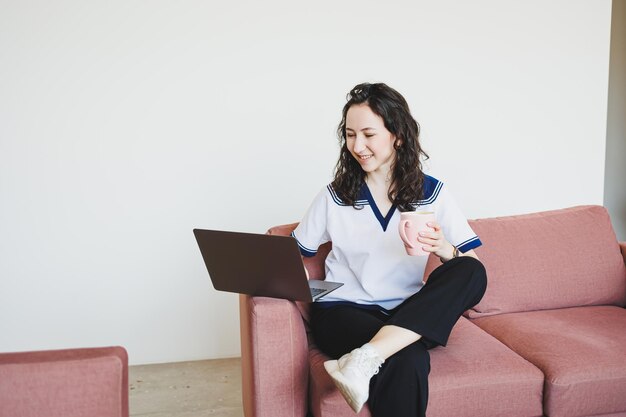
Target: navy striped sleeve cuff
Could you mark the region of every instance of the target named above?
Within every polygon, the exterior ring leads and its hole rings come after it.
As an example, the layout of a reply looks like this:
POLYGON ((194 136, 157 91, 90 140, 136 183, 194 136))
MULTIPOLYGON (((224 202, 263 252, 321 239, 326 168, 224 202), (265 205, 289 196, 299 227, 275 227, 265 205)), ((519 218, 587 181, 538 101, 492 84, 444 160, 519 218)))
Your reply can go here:
POLYGON ((312 250, 307 248, 300 243, 296 237, 294 232, 292 232, 291 235, 296 241, 303 257, 312 257, 316 255, 317 254, 317 250, 312 250))
POLYGON ((478 237, 479 236, 475 236, 457 245, 458 250, 463 253, 476 248, 482 245, 482 243, 478 237))

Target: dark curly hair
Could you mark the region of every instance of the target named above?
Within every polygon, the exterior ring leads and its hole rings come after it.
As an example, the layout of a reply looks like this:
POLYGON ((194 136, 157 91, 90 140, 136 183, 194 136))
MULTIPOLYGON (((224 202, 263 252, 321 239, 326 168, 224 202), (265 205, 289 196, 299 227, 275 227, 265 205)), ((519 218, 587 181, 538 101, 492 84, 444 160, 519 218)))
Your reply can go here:
POLYGON ((347 148, 346 139, 346 117, 350 106, 366 103, 372 111, 383 119, 385 128, 397 138, 394 144, 396 155, 391 167, 392 176, 388 196, 389 200, 402 211, 412 211, 416 209, 410 204, 423 198, 424 176, 422 166, 421 157, 427 160, 428 156, 422 149, 419 142, 420 127, 416 120, 411 115, 408 104, 402 95, 392 88, 383 83, 363 83, 354 87, 347 95, 347 102, 343 108, 342 119, 338 127, 337 132, 341 147, 339 159, 336 165, 332 187, 343 202, 358 209, 363 207, 356 204, 360 189, 365 179, 366 174, 347 148))

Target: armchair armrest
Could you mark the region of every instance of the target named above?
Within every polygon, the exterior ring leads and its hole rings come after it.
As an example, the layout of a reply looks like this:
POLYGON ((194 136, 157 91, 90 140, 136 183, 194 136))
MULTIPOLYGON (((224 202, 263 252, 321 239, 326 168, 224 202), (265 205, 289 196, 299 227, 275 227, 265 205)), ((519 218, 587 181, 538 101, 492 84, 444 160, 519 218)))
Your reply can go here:
POLYGON ((31 352, 5 353, 0 354, 0 416, 15 416, 26 417, 49 416, 78 417, 129 417, 128 393, 128 358, 126 350, 120 346, 101 348, 72 349, 31 352))
POLYGON ((305 417, 307 410, 308 374, 308 343, 304 324, 300 312, 294 303, 290 301, 265 297, 254 297, 240 294, 240 319, 242 366, 242 388, 244 412, 245 417, 305 417))

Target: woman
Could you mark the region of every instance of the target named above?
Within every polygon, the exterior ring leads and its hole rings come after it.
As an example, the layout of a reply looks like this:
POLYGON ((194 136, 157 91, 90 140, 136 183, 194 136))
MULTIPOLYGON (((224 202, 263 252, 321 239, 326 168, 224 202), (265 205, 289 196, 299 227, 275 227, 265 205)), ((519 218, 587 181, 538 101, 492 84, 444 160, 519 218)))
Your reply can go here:
POLYGON ((425 416, 428 397, 429 349, 446 343, 451 330, 462 313, 479 302, 486 288, 486 272, 473 250, 481 244, 442 182, 423 173, 420 157, 428 158, 419 145, 419 126, 410 113, 406 100, 395 90, 384 84, 358 84, 350 91, 338 132, 341 148, 333 182, 318 194, 302 221, 293 233, 304 256, 313 256, 321 244, 332 240, 332 249, 326 260, 326 280, 344 282, 343 286, 312 306, 311 325, 316 345, 331 358, 324 366, 350 406, 357 413, 367 401, 374 417, 425 416), (418 239, 426 251, 439 257, 444 263, 431 274, 426 284, 422 282, 427 256, 408 256, 398 233, 400 212, 417 210, 435 212, 437 221, 429 224, 431 231, 421 233, 418 239))

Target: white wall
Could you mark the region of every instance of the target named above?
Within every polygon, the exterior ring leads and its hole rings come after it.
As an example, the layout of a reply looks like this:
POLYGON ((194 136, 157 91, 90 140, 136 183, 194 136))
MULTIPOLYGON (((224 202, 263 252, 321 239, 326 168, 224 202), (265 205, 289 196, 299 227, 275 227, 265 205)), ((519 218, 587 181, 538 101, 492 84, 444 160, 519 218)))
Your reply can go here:
POLYGON ((299 220, 316 192, 330 180, 337 152, 334 133, 347 92, 359 81, 385 81, 405 95, 423 129, 423 142, 430 155, 429 172, 449 183, 468 217, 504 215, 582 204, 602 204, 611 1, 567 0, 396 1, 294 2, 283 0, 222 2, 192 1, 4 1, 0 5, 0 351, 120 344, 128 348, 132 364, 234 356, 239 354, 237 296, 213 291, 190 230, 196 227, 262 232, 272 225, 299 220))

